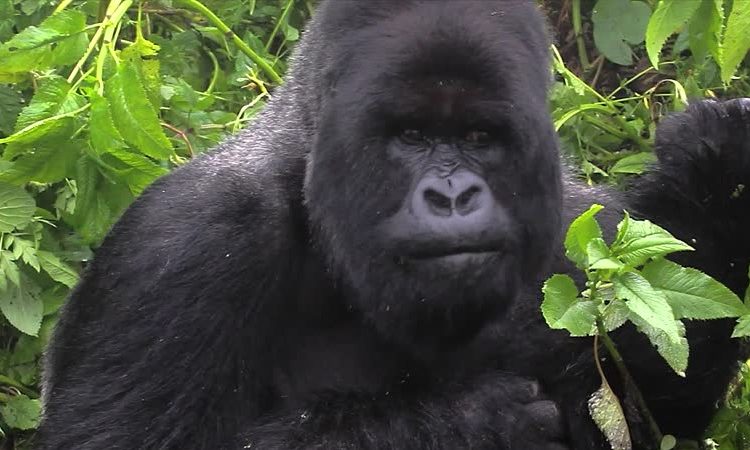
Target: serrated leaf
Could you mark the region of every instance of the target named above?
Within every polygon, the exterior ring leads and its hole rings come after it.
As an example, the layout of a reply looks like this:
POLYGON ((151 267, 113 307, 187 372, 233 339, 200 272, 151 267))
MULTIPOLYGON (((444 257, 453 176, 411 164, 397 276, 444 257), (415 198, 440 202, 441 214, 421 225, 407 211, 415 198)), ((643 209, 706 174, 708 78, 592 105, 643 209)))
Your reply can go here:
POLYGON ((121 64, 116 74, 106 82, 105 95, 111 106, 112 117, 118 130, 125 141, 149 157, 161 160, 168 159, 172 152, 172 147, 170 142, 163 131, 157 114, 148 98, 135 68, 126 64, 121 64))
POLYGON ((735 0, 728 18, 724 35, 722 58, 720 62, 722 80, 726 83, 730 81, 735 71, 747 54, 750 49, 750 19, 750 0, 735 0))
POLYGON ((642 152, 632 155, 630 155, 617 161, 609 170, 610 173, 631 174, 641 174, 649 164, 656 162, 656 156, 651 152, 642 152))
POLYGON ((618 233, 615 241, 611 247, 612 255, 628 266, 635 267, 641 265, 651 258, 660 257, 678 251, 694 250, 689 245, 673 237, 669 232, 647 220, 633 220, 626 212, 622 227, 618 227, 618 233))
POLYGON ((613 450, 632 450, 632 445, 628 425, 623 410, 617 397, 607 382, 603 380, 602 384, 598 390, 592 394, 588 401, 589 413, 594 421, 605 436, 610 445, 613 450))
POLYGON ((80 149, 84 148, 85 142, 78 140, 59 141, 56 137, 51 136, 43 139, 36 143, 32 150, 22 155, 15 160, 10 168, 0 173, 0 181, 18 185, 31 181, 42 183, 53 183, 61 180, 73 174, 76 161, 80 153, 80 149))
POLYGON ((578 268, 585 269, 588 265, 588 261, 587 248, 590 241, 594 239, 602 237, 602 232, 595 218, 596 214, 603 209, 603 205, 594 204, 586 211, 573 220, 567 231, 564 244, 566 251, 566 256, 575 263, 578 268))
POLYGON ((733 338, 746 337, 750 337, 750 315, 746 315, 739 318, 733 332, 732 336, 733 338))
POLYGON ((145 156, 122 150, 110 153, 111 157, 115 158, 126 167, 117 171, 118 175, 126 182, 130 190, 135 196, 139 195, 149 185, 158 178, 168 173, 167 169, 156 164, 145 156))
POLYGON ((79 278, 77 272, 67 264, 60 260, 57 256, 50 252, 40 250, 37 253, 38 258, 42 268, 52 279, 72 289, 77 283, 79 278))
POLYGON ((53 63, 69 62, 72 58, 70 44, 65 45, 67 40, 75 40, 75 47, 80 54, 85 48, 86 41, 82 41, 79 35, 84 32, 86 24, 86 17, 83 12, 72 10, 64 10, 47 18, 38 26, 30 26, 14 36, 11 40, 0 46, 0 61, 4 61, 0 68, 0 74, 11 74, 48 68, 53 63), (58 45, 55 49, 50 48, 54 44, 58 45), (63 48, 57 48, 62 44, 63 48))
POLYGON ((543 287, 544 298, 541 309, 547 324, 553 329, 566 329, 574 336, 586 336, 591 334, 594 328, 596 309, 596 305, 591 301, 578 298, 578 290, 573 280, 568 275, 557 274, 546 281, 543 287))
POLYGON ((654 67, 658 69, 659 57, 660 51, 667 39, 687 23, 693 16, 700 5, 700 1, 670 0, 660 0, 648 23, 646 31, 646 47, 649 58, 654 67))
MULTIPOLYGON (((627 322, 630 316, 630 311, 624 301, 611 301, 605 306, 601 308, 601 313, 602 321, 606 331, 610 332, 618 328, 627 322)), ((599 291, 600 296, 607 296, 614 297, 614 292, 609 293, 605 291, 599 291)))
POLYGON ((688 25, 688 34, 690 49, 697 60, 700 61, 708 55, 712 55, 716 62, 720 62, 723 58, 723 50, 721 45, 724 20, 724 15, 723 0, 702 0, 698 9, 693 16, 688 25))
POLYGON ((3 135, 9 135, 11 134, 18 115, 23 107, 23 98, 18 90, 8 86, 0 85, 0 137, 3 135))
POLYGON ((94 91, 90 98, 91 103, 90 124, 90 137, 91 145, 95 152, 100 155, 126 147, 123 139, 119 132, 116 128, 111 113, 109 101, 94 91))
POLYGON ((678 331, 679 338, 675 340, 663 330, 658 329, 652 326, 637 315, 631 314, 630 319, 638 328, 641 332, 645 334, 658 352, 675 372, 679 376, 684 377, 687 368, 689 355, 689 345, 685 335, 685 328, 682 322, 675 320, 674 323, 678 331))
POLYGON ((8 285, 6 292, 0 293, 0 309, 5 317, 13 326, 22 332, 32 336, 36 336, 41 325, 43 313, 43 304, 41 300, 38 296, 37 288, 28 282, 23 281, 20 286, 8 285))
POLYGON ((592 16, 594 41, 597 48, 608 60, 621 65, 628 65, 632 63, 632 51, 629 44, 638 44, 643 41, 651 10, 647 4, 641 1, 621 0, 599 0, 593 9, 592 16))
POLYGON ((678 375, 684 376, 687 366, 689 350, 685 334, 684 324, 676 320, 664 294, 654 289, 645 278, 634 272, 627 272, 614 277, 613 282, 616 296, 626 300, 626 305, 631 312, 629 319, 646 335, 657 350, 678 375))
POLYGON ((675 318, 699 319, 703 320, 734 317, 750 313, 750 311, 732 291, 718 281, 695 269, 683 267, 665 259, 660 259, 648 263, 641 271, 644 278, 656 289, 664 294, 673 311, 675 318))
POLYGON ((30 398, 25 395, 20 394, 9 398, 0 408, 0 414, 7 425, 12 428, 20 430, 28 430, 35 429, 38 424, 41 412, 41 404, 39 400, 30 398))
POLYGON ((8 233, 17 228, 21 228, 27 225, 32 219, 36 206, 34 199, 22 188, 5 183, 0 183, 0 233, 8 233))

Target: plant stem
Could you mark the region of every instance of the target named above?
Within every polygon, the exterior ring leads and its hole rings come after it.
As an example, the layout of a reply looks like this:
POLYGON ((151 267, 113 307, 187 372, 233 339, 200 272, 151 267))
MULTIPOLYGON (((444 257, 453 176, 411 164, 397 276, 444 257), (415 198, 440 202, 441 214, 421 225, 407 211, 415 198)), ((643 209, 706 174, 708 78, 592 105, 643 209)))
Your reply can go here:
POLYGON ((626 388, 633 396, 640 413, 646 421, 653 436, 656 442, 656 448, 659 448, 663 435, 642 394, 625 364, 624 360, 611 339, 608 334, 601 318, 597 318, 596 323, 598 335, 612 359, 621 377, 626 388))
POLYGON ((11 386, 17 389, 17 390, 31 398, 38 398, 38 393, 24 386, 20 383, 13 379, 4 375, 0 375, 0 384, 3 384, 11 386))
POLYGON ((198 0, 179 0, 179 3, 200 13, 225 35, 230 37, 237 47, 254 62, 258 65, 263 72, 276 84, 281 84, 283 80, 267 61, 257 54, 214 13, 202 3, 198 0))
POLYGON ((581 0, 573 0, 572 5, 572 16, 573 26, 577 44, 579 60, 583 69, 587 70, 590 65, 588 57, 585 43, 582 32, 581 9, 581 0))

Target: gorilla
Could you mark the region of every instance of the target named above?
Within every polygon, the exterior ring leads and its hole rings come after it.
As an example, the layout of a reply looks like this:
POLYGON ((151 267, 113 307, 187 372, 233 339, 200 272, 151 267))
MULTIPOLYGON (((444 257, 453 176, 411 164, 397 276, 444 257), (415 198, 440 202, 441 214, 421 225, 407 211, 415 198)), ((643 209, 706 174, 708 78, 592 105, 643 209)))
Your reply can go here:
MULTIPOLYGON (((656 143, 657 164, 624 192, 580 184, 564 167, 546 103, 550 80, 547 27, 533 0, 324 0, 296 49, 287 79, 252 126, 153 184, 111 230, 61 314, 45 358, 42 420, 36 440, 37 449, 528 449, 547 450, 608 448, 586 411, 586 399, 598 386, 590 339, 570 339, 566 332, 547 329, 539 310, 541 283, 552 273, 575 272, 563 256, 561 238, 570 221, 594 202, 608 206, 599 218, 610 237, 624 209, 661 224, 698 249, 677 259, 712 274, 739 293, 745 286, 750 253, 750 197, 739 186, 750 184, 750 101, 699 102, 661 122, 656 143)), ((642 336, 627 326, 614 335, 664 432, 698 438, 734 373, 741 347, 730 338, 731 322, 689 323, 692 356, 686 379, 675 376, 642 336)), ((634 433, 639 449, 650 447, 634 433)))

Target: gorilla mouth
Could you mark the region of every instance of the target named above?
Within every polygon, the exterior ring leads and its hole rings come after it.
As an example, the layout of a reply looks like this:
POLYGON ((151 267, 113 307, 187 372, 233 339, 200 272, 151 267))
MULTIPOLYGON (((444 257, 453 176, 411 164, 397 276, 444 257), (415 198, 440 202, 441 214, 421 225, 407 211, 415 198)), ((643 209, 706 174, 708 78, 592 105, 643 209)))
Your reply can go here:
POLYGON ((421 248, 409 253, 407 257, 413 260, 442 260, 449 261, 456 260, 456 262, 475 258, 481 258, 499 254, 503 249, 498 245, 460 245, 451 247, 438 246, 421 248))

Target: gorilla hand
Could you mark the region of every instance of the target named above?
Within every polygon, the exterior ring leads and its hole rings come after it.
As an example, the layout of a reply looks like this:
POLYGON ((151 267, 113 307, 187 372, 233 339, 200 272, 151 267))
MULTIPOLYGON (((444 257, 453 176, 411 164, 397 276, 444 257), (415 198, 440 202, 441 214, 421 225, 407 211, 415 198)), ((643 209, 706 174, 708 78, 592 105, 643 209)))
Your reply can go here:
POLYGON ((389 449, 422 448, 442 449, 465 448, 494 450, 511 449, 566 450, 561 414, 556 404, 542 396, 538 383, 506 374, 483 375, 470 385, 441 387, 439 395, 434 392, 407 400, 396 395, 390 395, 364 399, 359 396, 332 393, 328 396, 318 395, 316 405, 297 410, 297 413, 256 424, 229 448, 298 449, 316 448, 337 450, 350 449, 389 449))

